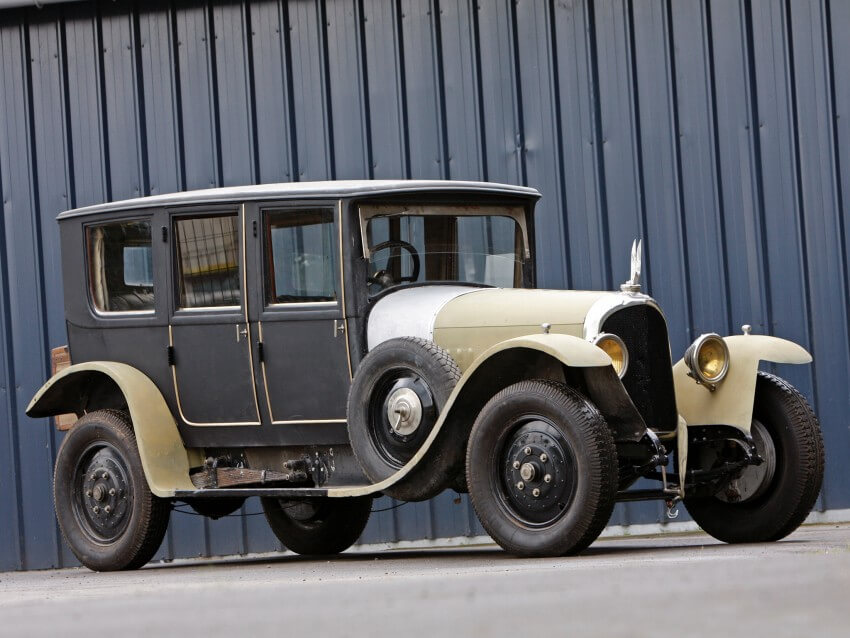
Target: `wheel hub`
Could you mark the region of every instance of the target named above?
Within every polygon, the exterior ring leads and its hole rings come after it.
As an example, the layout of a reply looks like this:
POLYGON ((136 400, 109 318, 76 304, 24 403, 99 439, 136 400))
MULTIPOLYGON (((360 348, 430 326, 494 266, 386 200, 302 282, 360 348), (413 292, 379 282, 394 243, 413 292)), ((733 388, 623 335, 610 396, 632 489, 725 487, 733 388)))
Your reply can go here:
POLYGON ((77 469, 75 482, 78 487, 74 504, 74 510, 83 530, 95 540, 99 542, 111 542, 122 533, 129 521, 132 507, 130 498, 128 474, 123 458, 111 445, 100 445, 92 448, 83 455, 77 469))
POLYGON ((502 471, 503 501, 512 515, 526 524, 537 527, 549 525, 563 514, 571 502, 577 478, 575 464, 568 443, 554 426, 541 419, 534 419, 521 424, 507 439, 502 457, 502 471))
POLYGON ((401 436, 407 436, 413 434, 419 426, 422 418, 422 403, 415 391, 408 387, 401 387, 392 392, 387 402, 387 418, 393 430, 401 436))
POLYGON ((751 434, 757 453, 762 457, 762 463, 758 465, 748 465, 740 473, 726 488, 715 496, 720 500, 726 502, 741 502, 754 499, 764 493, 774 476, 776 467, 776 451, 775 446, 768 430, 760 421, 753 419, 751 429, 751 434))
POLYGON ((377 385, 374 395, 370 401, 369 416, 371 433, 377 450, 391 466, 400 468, 413 457, 424 441, 437 419, 437 411, 432 392, 423 378, 409 370, 402 369, 390 371, 377 385))
POLYGON ((535 464, 529 462, 523 463, 520 468, 520 475, 524 482, 530 482, 534 480, 538 473, 536 469, 535 464))

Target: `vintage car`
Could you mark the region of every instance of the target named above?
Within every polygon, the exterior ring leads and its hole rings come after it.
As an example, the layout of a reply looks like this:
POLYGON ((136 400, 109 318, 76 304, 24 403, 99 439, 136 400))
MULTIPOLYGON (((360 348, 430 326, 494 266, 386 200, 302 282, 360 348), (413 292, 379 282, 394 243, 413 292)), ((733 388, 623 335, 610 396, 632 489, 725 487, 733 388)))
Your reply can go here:
POLYGON ((673 365, 664 314, 654 300, 640 291, 640 244, 632 246, 632 277, 615 292, 543 290, 535 287, 533 210, 540 194, 534 189, 488 183, 436 181, 343 181, 225 188, 148 197, 68 211, 59 216, 68 346, 53 350, 55 372, 26 409, 31 418, 53 416, 66 433, 55 464, 55 511, 65 540, 82 564, 96 570, 131 569, 149 562, 162 541, 173 504, 183 502, 209 517, 235 512, 249 496, 259 496, 271 528, 285 547, 303 554, 333 554, 347 549, 363 532, 376 494, 407 501, 428 499, 448 488, 468 493, 484 529, 505 549, 520 556, 550 556, 579 553, 600 535, 617 501, 660 499, 671 514, 682 499, 694 519, 712 536, 731 543, 782 539, 801 524, 816 500, 822 481, 824 454, 818 421, 803 396, 784 380, 759 370, 759 361, 805 364, 812 359, 802 347, 772 336, 702 334, 673 365), (656 488, 629 489, 641 477, 655 481, 656 488))

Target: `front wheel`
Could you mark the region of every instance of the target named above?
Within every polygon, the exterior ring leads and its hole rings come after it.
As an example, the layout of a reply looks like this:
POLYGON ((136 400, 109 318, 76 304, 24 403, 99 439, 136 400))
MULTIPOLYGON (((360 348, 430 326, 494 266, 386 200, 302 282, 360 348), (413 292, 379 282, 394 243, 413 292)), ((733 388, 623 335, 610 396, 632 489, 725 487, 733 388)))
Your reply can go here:
POLYGON ((267 520, 272 530, 280 542, 288 549, 298 554, 309 555, 330 555, 340 553, 356 542, 365 528, 371 512, 372 496, 348 498, 331 498, 325 497, 289 500, 267 497, 261 499, 263 509, 267 520))
POLYGON ((582 396, 565 385, 548 381, 523 381, 501 391, 486 404, 473 425, 467 452, 467 480, 472 503, 482 525, 494 540, 507 551, 522 556, 555 556, 580 552, 596 539, 609 519, 613 510, 618 482, 617 452, 610 429, 597 409, 582 396))
POLYGON ((763 459, 762 465, 746 467, 730 486, 717 494, 708 497, 686 498, 685 504, 693 519, 711 536, 728 543, 746 543, 776 541, 790 534, 803 522, 815 503, 822 484, 824 468, 824 448, 818 420, 803 396, 787 382, 771 374, 758 372, 751 432, 757 452, 763 459))
POLYGON ((61 531, 72 552, 84 566, 97 571, 108 571, 140 568, 150 560, 163 540, 170 515, 170 503, 153 495, 145 478, 131 421, 126 413, 115 410, 98 410, 87 414, 77 421, 66 436, 58 452, 54 476, 54 497, 56 514, 61 531))

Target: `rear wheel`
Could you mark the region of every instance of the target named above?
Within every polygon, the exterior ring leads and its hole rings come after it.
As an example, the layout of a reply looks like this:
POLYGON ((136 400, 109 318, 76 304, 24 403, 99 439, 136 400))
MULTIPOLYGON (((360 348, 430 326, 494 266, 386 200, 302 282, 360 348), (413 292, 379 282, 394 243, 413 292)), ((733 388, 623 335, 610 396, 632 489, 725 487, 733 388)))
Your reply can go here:
POLYGON ((472 429, 467 454, 467 478, 471 500, 482 525, 495 541, 508 551, 521 556, 554 556, 581 552, 596 539, 611 516, 615 500, 618 472, 616 448, 610 430, 599 411, 586 399, 565 385, 548 381, 524 381, 508 387, 492 398, 481 411, 472 429))
POLYGON ((792 532, 803 522, 815 503, 822 484, 824 468, 824 453, 822 437, 817 418, 803 396, 787 382, 771 374, 758 372, 751 433, 756 449, 765 462, 756 466, 749 466, 729 485, 713 496, 686 499, 685 504, 693 519, 708 533, 719 540, 730 543, 763 542, 779 540, 792 532))
POLYGON ((99 571, 134 569, 142 566, 150 560, 163 540, 169 520, 170 502, 155 496, 150 490, 143 471, 134 432, 128 414, 114 410, 99 410, 87 414, 78 420, 66 436, 58 452, 54 476, 54 497, 57 519, 63 535, 72 552, 84 566, 99 571))
POLYGON ((362 533, 368 521, 372 504, 372 496, 352 498, 314 498, 294 500, 288 500, 273 498, 262 498, 261 500, 266 518, 273 532, 285 547, 298 554, 315 555, 328 555, 340 553, 355 543, 362 533))
POLYGON ((218 497, 214 498, 200 498, 186 499, 185 501, 196 513, 214 520, 231 515, 242 507, 246 499, 241 497, 229 497, 221 498, 218 497))

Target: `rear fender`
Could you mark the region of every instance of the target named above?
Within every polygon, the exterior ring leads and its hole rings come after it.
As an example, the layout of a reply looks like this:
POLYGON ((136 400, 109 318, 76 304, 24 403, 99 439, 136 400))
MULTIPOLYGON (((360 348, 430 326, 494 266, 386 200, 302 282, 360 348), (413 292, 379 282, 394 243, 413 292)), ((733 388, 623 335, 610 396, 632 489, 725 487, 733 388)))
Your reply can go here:
POLYGON ((812 362, 812 357, 802 346, 787 340, 765 335, 736 335, 723 338, 729 348, 729 367, 727 375, 717 386, 713 392, 696 382, 687 375, 688 369, 683 360, 679 360, 673 367, 674 384, 678 409, 688 426, 709 425, 727 425, 737 428, 746 433, 750 433, 759 361, 792 364, 803 364, 812 362))
MULTIPOLYGON (((156 496, 165 498, 174 496, 176 490, 195 490, 189 476, 190 465, 200 465, 201 459, 198 453, 185 448, 173 417, 163 397, 153 382, 139 370, 123 363, 100 361, 93 361, 70 366, 53 376, 35 395, 26 410, 27 415, 34 418, 51 416, 71 412, 82 414, 88 407, 84 405, 83 390, 94 382, 111 380, 123 396, 132 421, 144 473, 151 490, 156 496)), ((92 407, 117 407, 96 405, 92 407)))

